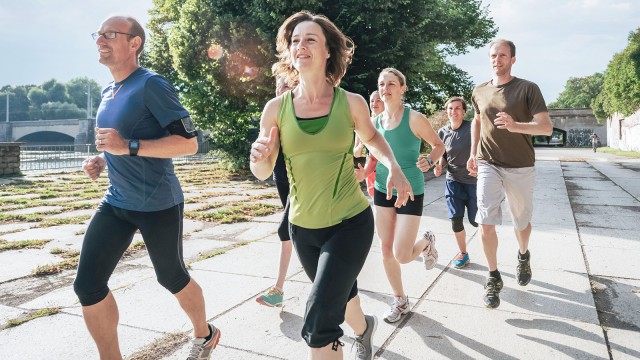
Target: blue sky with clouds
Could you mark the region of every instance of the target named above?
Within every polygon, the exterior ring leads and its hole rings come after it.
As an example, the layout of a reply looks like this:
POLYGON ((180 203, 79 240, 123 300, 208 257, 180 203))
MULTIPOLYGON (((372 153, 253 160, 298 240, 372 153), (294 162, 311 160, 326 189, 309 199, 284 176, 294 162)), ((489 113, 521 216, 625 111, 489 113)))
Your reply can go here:
MULTIPOLYGON (((625 49, 628 33, 640 27, 640 0, 483 0, 499 29, 498 36, 513 40, 517 47, 517 61, 513 69, 513 74, 533 81, 539 84, 547 101, 554 101, 569 77, 586 76, 605 69, 613 54, 625 49)), ((138 17, 141 22, 146 23, 153 0, 0 0, 0 86, 6 85, 39 84, 52 78, 65 82, 75 77, 88 76, 103 84, 111 80, 107 69, 97 62, 97 50, 89 34, 96 30, 103 19, 113 13, 127 13, 138 17)), ((474 82, 482 82, 491 78, 486 47, 450 60, 470 74, 474 82)))

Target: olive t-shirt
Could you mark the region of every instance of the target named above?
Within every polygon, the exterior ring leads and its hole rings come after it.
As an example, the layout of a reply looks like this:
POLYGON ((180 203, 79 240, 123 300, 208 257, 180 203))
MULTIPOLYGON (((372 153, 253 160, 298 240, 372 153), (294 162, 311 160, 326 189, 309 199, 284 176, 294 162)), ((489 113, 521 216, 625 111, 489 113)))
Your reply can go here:
POLYGON ((508 114, 517 122, 530 122, 535 114, 548 111, 544 99, 538 86, 532 82, 514 77, 509 83, 496 86, 492 85, 491 81, 480 84, 474 89, 471 100, 476 114, 480 116, 481 130, 477 151, 477 159, 486 161, 494 165, 507 168, 515 168, 530 167, 534 165, 535 157, 531 136, 530 134, 513 133, 505 129, 498 129, 493 121, 497 118, 497 113, 504 112, 508 114))

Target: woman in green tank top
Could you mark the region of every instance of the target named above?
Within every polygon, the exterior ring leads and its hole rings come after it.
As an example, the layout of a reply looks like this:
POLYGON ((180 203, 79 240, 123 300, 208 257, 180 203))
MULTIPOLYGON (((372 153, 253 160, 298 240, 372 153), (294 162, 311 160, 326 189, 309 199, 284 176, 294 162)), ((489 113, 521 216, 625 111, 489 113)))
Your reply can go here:
POLYGON ((435 246, 435 235, 428 230, 416 240, 422 215, 424 191, 424 171, 428 171, 444 152, 444 145, 424 115, 411 109, 403 103, 403 95, 407 88, 406 79, 401 72, 393 68, 386 68, 380 74, 378 80, 378 89, 385 106, 384 112, 374 119, 377 130, 383 135, 390 145, 399 164, 412 186, 415 199, 408 201, 404 207, 396 208, 383 196, 387 191, 384 179, 388 171, 386 165, 378 163, 376 167, 376 178, 374 196, 376 230, 381 242, 384 269, 395 296, 391 308, 384 313, 384 320, 391 323, 400 320, 402 315, 408 313, 410 308, 408 298, 404 291, 400 265, 412 261, 422 253, 425 269, 431 269, 436 265, 438 255, 435 246), (431 145, 432 150, 430 154, 423 157, 419 155, 421 143, 423 139, 431 145))
POLYGON ((310 359, 343 359, 340 324, 345 321, 355 332, 356 359, 373 359, 372 337, 377 323, 375 316, 364 315, 357 294, 357 277, 363 267, 373 239, 373 215, 366 199, 359 188, 352 166, 354 130, 378 159, 390 169, 386 183, 389 199, 393 188, 399 193, 395 206, 401 206, 413 197, 411 187, 395 159, 388 144, 373 127, 369 119, 366 101, 359 95, 337 88, 353 55, 354 44, 327 17, 300 12, 288 18, 279 29, 276 42, 279 61, 272 66, 274 76, 286 78, 289 85, 296 83, 295 89, 273 99, 267 103, 262 114, 259 137, 251 146, 250 167, 256 177, 264 181, 271 173, 281 144, 290 183, 290 235, 305 271, 313 283, 307 304, 301 335, 308 345, 310 359))

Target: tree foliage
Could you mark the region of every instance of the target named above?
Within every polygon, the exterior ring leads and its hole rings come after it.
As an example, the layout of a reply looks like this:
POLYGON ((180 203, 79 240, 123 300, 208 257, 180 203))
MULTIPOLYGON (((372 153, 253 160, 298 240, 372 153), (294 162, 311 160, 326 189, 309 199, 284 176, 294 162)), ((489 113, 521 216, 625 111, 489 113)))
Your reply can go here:
POLYGON ((83 118, 87 116, 87 90, 91 90, 92 104, 92 115, 94 117, 101 99, 101 90, 96 81, 85 77, 71 79, 68 83, 61 83, 54 79, 48 80, 39 86, 31 85, 20 85, 14 87, 7 85, 0 89, 0 114, 6 114, 6 93, 9 92, 9 121, 39 120, 43 119, 48 120, 76 118, 83 118))
POLYGON ((628 38, 629 43, 623 51, 614 55, 605 72, 604 77, 603 89, 593 101, 592 106, 594 113, 599 120, 603 120, 617 112, 626 115, 632 114, 640 109, 640 27, 636 31, 631 33, 628 38))
POLYGON ((584 77, 572 77, 566 82, 564 90, 561 92, 556 101, 549 104, 549 108, 589 108, 592 102, 602 90, 604 78, 603 73, 596 73, 592 75, 584 77))
POLYGON ((378 72, 387 66, 396 67, 407 76, 409 88, 406 99, 414 108, 429 113, 443 104, 449 95, 470 95, 472 84, 467 73, 446 62, 447 56, 465 53, 468 47, 479 47, 487 43, 497 32, 480 0, 399 0, 393 1, 331 0, 254 0, 240 1, 218 0, 155 0, 148 28, 152 35, 149 42, 149 49, 143 57, 143 65, 164 75, 177 87, 183 102, 201 128, 211 129, 215 146, 246 165, 248 145, 247 136, 249 128, 257 126, 257 119, 262 108, 274 92, 274 82, 269 68, 275 61, 275 38, 279 27, 285 19, 296 11, 304 10, 325 15, 356 43, 355 56, 340 86, 367 97, 376 87, 378 72))

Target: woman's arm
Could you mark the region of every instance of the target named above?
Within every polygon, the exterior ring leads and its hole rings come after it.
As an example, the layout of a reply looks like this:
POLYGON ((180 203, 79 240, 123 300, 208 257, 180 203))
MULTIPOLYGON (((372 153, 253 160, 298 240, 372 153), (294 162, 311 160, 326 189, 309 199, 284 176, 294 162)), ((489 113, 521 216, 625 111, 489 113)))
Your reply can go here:
POLYGON ((347 96, 351 114, 355 127, 355 131, 373 155, 389 169, 389 175, 387 179, 387 199, 392 199, 392 190, 395 188, 398 194, 395 206, 400 207, 406 204, 408 198, 414 199, 412 189, 396 160, 389 145, 383 137, 374 128, 369 117, 369 112, 367 104, 363 97, 357 94, 347 92, 347 96))
POLYGON ((264 180, 272 174, 278 154, 280 144, 279 135, 279 130, 277 122, 277 112, 281 102, 280 98, 274 98, 267 103, 262 113, 260 124, 260 131, 258 137, 251 147, 250 158, 250 169, 257 179, 264 180))

